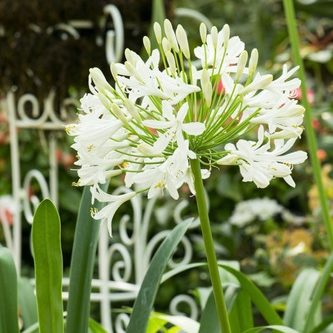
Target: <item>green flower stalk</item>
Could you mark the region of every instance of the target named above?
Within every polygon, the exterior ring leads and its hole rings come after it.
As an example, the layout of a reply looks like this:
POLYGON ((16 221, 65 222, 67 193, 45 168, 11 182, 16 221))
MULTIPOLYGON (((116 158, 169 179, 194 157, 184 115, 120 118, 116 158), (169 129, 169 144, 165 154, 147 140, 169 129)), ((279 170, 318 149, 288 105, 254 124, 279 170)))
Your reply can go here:
POLYGON ((293 57, 300 69, 301 87, 302 96, 305 96, 302 100, 304 106, 306 110, 305 115, 305 128, 309 149, 309 153, 313 170, 314 177, 318 190, 323 219, 328 235, 329 244, 332 251, 333 249, 333 226, 328 201, 322 179, 320 163, 317 154, 318 147, 317 146, 317 142, 314 130, 312 126, 312 112, 310 104, 307 99, 307 95, 306 80, 303 62, 300 53, 300 45, 297 30, 297 22, 295 16, 294 6, 292 0, 284 0, 284 6, 292 49, 293 57))

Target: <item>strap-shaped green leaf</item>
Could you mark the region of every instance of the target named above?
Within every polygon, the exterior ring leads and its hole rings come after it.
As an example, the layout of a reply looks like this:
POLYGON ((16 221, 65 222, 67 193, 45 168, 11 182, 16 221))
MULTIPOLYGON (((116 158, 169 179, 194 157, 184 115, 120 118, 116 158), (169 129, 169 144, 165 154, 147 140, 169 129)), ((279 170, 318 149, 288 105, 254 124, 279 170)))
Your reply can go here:
POLYGON ((203 310, 201 318, 200 325, 199 333, 203 333, 207 332, 214 333, 219 333, 220 331, 219 324, 216 311, 214 296, 213 292, 211 292, 208 298, 205 306, 203 310))
POLYGON ((164 271, 169 260, 190 224, 190 222, 183 222, 175 227, 166 238, 158 249, 152 260, 141 286, 136 301, 135 301, 133 310, 126 333, 145 333, 148 323, 149 318, 161 279, 164 271))
POLYGON ((100 222, 93 219, 90 212, 91 204, 91 195, 89 187, 85 187, 83 193, 80 205, 75 232, 71 263, 70 275, 69 294, 67 309, 66 333, 87 333, 90 308, 90 302, 91 282, 92 278, 97 245, 100 226, 100 222))
MULTIPOLYGON (((315 289, 317 285, 320 273, 317 270, 308 268, 302 271, 298 276, 296 280, 293 285, 292 289, 288 297, 284 319, 285 324, 288 326, 303 332, 305 327, 306 320, 311 306, 312 296, 315 289)), ((317 302, 316 308, 312 310, 314 311, 314 315, 318 316, 320 313, 320 303, 317 302)), ((319 324, 321 320, 315 320, 314 323, 319 324)))
POLYGON ((37 310, 36 296, 35 295, 33 286, 29 279, 25 278, 19 278, 18 283, 18 292, 19 306, 23 321, 24 328, 27 328, 36 323, 38 319, 37 310))
POLYGON ((37 321, 36 323, 32 325, 25 329, 22 333, 39 333, 39 324, 37 321))
POLYGON ((252 328, 245 331, 242 333, 252 333, 267 332, 267 330, 273 331, 274 329, 274 332, 289 333, 299 333, 299 332, 291 328, 285 326, 279 325, 267 325, 269 326, 264 326, 252 328))
POLYGON ((277 313, 270 303, 259 289, 255 286, 253 282, 248 279, 244 274, 226 265, 218 265, 234 275, 238 280, 240 284, 242 289, 250 296, 251 300, 265 319, 269 325, 284 325, 282 320, 277 313))
POLYGON ((36 291, 37 299, 39 326, 39 333, 63 333, 63 312, 62 289, 62 269, 61 232, 60 219, 57 211, 54 205, 49 199, 44 199, 37 208, 33 221, 32 230, 32 241, 35 266, 36 291))
MULTIPOLYGON (((313 294, 311 298, 311 304, 308 312, 304 330, 305 333, 310 332, 313 328, 314 324, 314 320, 316 312, 316 309, 321 308, 321 298, 323 294, 329 280, 331 276, 331 274, 333 270, 333 255, 332 253, 326 262, 326 263, 321 273, 321 275, 315 287, 313 294)), ((322 320, 318 324, 317 322, 317 326, 321 324, 322 320)))
POLYGON ((231 311, 229 315, 230 319, 230 323, 232 328, 232 333, 239 333, 251 328, 253 328, 253 324, 252 305, 250 297, 247 292, 243 290, 239 290, 231 311))
POLYGON ((101 325, 97 322, 90 318, 89 317, 88 330, 89 328, 89 333, 107 333, 107 332, 103 327, 102 325, 101 325))
MULTIPOLYGON (((244 290, 250 297, 252 302, 257 308, 262 315, 269 325, 284 325, 282 320, 270 303, 264 295, 246 275, 239 271, 227 265, 219 264, 219 266, 227 271, 236 277, 240 284, 242 290, 244 290)), ((165 281, 178 273, 180 273, 190 269, 201 267, 207 265, 204 263, 194 263, 185 266, 175 272, 173 270, 171 274, 165 274, 163 281, 165 281)))
POLYGON ((10 252, 7 248, 0 246, 0 289, 1 293, 0 310, 0 333, 19 333, 18 322, 17 292, 17 278, 15 266, 12 256, 10 252))
POLYGON ((329 316, 324 318, 320 324, 315 327, 315 328, 311 330, 311 333, 320 333, 325 332, 325 329, 329 326, 333 324, 333 315, 331 315, 329 316))

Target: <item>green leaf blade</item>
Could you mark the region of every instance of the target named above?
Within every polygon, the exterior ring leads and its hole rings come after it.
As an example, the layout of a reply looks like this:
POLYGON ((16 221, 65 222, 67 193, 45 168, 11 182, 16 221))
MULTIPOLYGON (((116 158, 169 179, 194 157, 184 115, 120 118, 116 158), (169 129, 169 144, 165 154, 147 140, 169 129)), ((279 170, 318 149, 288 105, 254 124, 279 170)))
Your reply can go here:
POLYGON ((166 238, 158 249, 152 260, 141 286, 136 301, 135 301, 133 310, 126 333, 145 333, 153 305, 162 276, 168 262, 176 247, 182 238, 190 224, 190 222, 183 222, 175 227, 166 238))
MULTIPOLYGON (((286 325, 303 332, 305 327, 306 320, 311 306, 311 299, 319 278, 319 272, 314 269, 309 269, 309 268, 302 271, 298 276, 296 280, 293 285, 292 289, 288 297, 284 319, 286 325)), ((318 313, 320 303, 317 303, 316 308, 317 309, 313 309, 314 313, 318 313)), ((315 324, 319 324, 319 322, 314 322, 315 324)))
POLYGON ((284 325, 282 320, 270 303, 259 289, 255 286, 253 282, 247 278, 244 274, 226 265, 218 265, 235 276, 238 280, 240 284, 242 289, 249 295, 253 303, 257 308, 269 325, 284 325))
POLYGON ((93 219, 90 212, 91 202, 91 195, 89 187, 85 187, 82 195, 76 227, 71 261, 69 295, 67 310, 66 333, 88 333, 90 305, 91 282, 92 278, 97 245, 100 226, 100 222, 93 219))
POLYGON ((279 325, 269 325, 267 326, 257 327, 249 329, 243 332, 244 333, 252 333, 267 332, 267 330, 274 330, 274 332, 289 333, 299 333, 299 332, 291 328, 285 326, 279 325))
POLYGON ((251 299, 247 292, 241 289, 238 293, 230 313, 230 321, 233 333, 242 332, 248 329, 253 328, 253 324, 252 309, 251 299))
POLYGON ((62 269, 61 232, 60 219, 56 208, 50 200, 46 199, 41 202, 37 209, 33 220, 32 231, 32 239, 35 267, 36 290, 38 311, 39 326, 40 333, 59 333, 63 332, 63 312, 62 289, 62 269))
POLYGON ((208 298, 205 306, 203 310, 200 322, 200 328, 198 333, 203 333, 207 332, 214 333, 219 333, 220 329, 219 328, 219 324, 216 309, 214 296, 213 292, 211 292, 208 298))
MULTIPOLYGON (((323 270, 314 290, 311 300, 311 304, 308 313, 304 329, 305 333, 310 332, 316 324, 314 320, 315 319, 315 315, 318 310, 317 309, 321 307, 321 298, 323 294, 329 280, 331 276, 331 272, 333 271, 333 254, 331 254, 326 263, 323 269, 323 270)), ((322 323, 317 323, 317 326, 321 324, 322 323)))
POLYGON ((17 276, 14 262, 11 254, 9 250, 4 247, 0 247, 0 285, 1 297, 2 301, 0 303, 0 333, 19 333, 18 322, 17 287, 17 276))
POLYGON ((19 278, 18 283, 19 308, 22 316, 23 322, 24 327, 27 328, 34 324, 38 321, 37 307, 36 298, 33 286, 29 279, 25 278, 19 278))
POLYGON ((107 333, 107 332, 103 327, 102 325, 101 325, 97 322, 90 318, 89 317, 88 325, 89 333, 107 333))

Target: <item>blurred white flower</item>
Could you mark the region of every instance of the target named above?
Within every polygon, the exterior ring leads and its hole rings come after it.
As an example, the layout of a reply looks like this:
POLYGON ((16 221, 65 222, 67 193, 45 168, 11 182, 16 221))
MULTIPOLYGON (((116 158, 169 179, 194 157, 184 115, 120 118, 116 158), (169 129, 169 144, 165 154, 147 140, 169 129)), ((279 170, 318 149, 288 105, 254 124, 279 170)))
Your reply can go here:
POLYGON ((230 223, 240 228, 241 228, 252 222, 256 220, 265 221, 274 217, 274 216, 283 212, 285 209, 274 200, 264 197, 266 198, 259 198, 243 201, 237 204, 229 220, 230 223))

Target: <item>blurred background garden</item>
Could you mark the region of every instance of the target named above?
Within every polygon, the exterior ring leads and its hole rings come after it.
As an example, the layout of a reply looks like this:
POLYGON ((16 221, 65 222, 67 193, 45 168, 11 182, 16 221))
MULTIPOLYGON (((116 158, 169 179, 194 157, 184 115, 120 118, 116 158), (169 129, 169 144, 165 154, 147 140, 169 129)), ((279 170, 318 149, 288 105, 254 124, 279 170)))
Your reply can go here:
MULTIPOLYGON (((109 81, 113 81, 108 67, 112 61, 122 62, 124 49, 128 47, 141 55, 142 37, 151 33, 151 21, 160 19, 162 3, 164 14, 176 25, 181 22, 187 32, 191 48, 199 42, 198 28, 201 21, 221 28, 226 23, 230 25, 232 35, 238 35, 246 43, 248 51, 255 47, 259 50, 259 67, 262 72, 279 73, 284 63, 293 66, 287 27, 281 0, 167 0, 163 2, 146 0, 104 0, 88 1, 82 0, 62 1, 0 0, 0 223, 0 244, 9 246, 18 214, 22 217, 20 275, 27 278, 34 278, 33 263, 30 247, 31 226, 27 220, 37 198, 43 198, 42 187, 35 177, 25 178, 30 169, 38 169, 48 187, 50 196, 55 195, 62 222, 62 243, 64 275, 68 277, 77 216, 82 192, 82 187, 73 186, 77 180, 74 151, 71 147, 72 139, 66 135, 64 124, 75 121, 80 98, 88 91, 88 74, 91 67, 100 67, 109 81), (45 110, 51 110, 46 122, 38 122, 45 110), (33 98, 21 99, 25 94, 33 94, 33 98)), ((232 260, 260 288, 279 312, 283 313, 290 290, 300 272, 306 268, 321 270, 330 253, 328 238, 322 218, 318 192, 314 180, 310 160, 294 168, 293 176, 297 185, 294 189, 280 180, 273 180, 270 187, 261 190, 251 183, 244 183, 237 169, 232 167, 212 171, 212 175, 205 185, 209 199, 210 215, 218 260, 232 260)), ((295 5, 301 44, 301 53, 305 66, 308 86, 307 97, 313 109, 312 122, 318 141, 317 155, 322 167, 322 176, 332 215, 333 209, 333 0, 297 0, 295 5)), ((147 247, 151 238, 165 230, 173 228, 175 222, 197 217, 195 199, 188 196, 189 189, 184 186, 181 190, 181 199, 178 203, 165 195, 150 204, 143 197, 136 208, 127 203, 117 212, 113 224, 113 238, 107 240, 109 248, 115 244, 123 244, 109 252, 107 276, 110 280, 136 285, 136 275, 141 263, 135 262, 135 228, 132 222, 139 209, 142 220, 149 219, 149 224, 143 222, 147 247)), ((194 319, 199 317, 201 301, 210 278, 204 269, 198 268, 169 280, 160 289, 154 306, 159 312, 185 313, 194 319)), ((174 266, 180 262, 196 262, 205 258, 201 233, 197 226, 188 231, 186 240, 176 253, 174 266)), ((133 297, 120 297, 112 302, 112 318, 115 318, 133 304, 133 297)), ((323 299, 323 314, 333 314, 333 285, 331 280, 323 299)), ((101 321, 100 301, 97 296, 91 307, 92 318, 101 321)), ((112 178, 110 188, 115 189, 122 184, 120 179, 112 178)), ((298 144, 300 149, 308 151, 304 134, 298 144)), ((96 279, 102 274, 97 260, 93 271, 96 279)), ((302 95, 299 89, 294 95, 301 101, 302 95)), ((159 238, 154 245, 150 245, 152 254, 159 238)), ((22 327, 28 327, 22 318, 22 327)))

